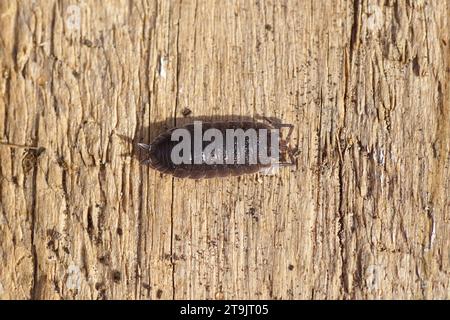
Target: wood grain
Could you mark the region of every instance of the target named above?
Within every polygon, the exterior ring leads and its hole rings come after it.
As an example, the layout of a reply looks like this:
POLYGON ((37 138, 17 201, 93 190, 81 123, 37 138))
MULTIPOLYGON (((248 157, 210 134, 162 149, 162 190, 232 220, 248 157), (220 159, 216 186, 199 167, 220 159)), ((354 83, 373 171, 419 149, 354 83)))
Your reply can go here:
POLYGON ((450 78, 450 1, 204 1, 22 1, 0 1, 0 289, 1 299, 322 299, 389 298, 450 299, 450 78), (282 169, 277 175, 190 181, 163 176, 138 163, 132 142, 148 142, 166 128, 203 116, 228 118, 265 116, 278 118, 295 125, 294 142, 300 149, 297 169, 282 169), (182 117, 184 107, 193 111, 191 117, 182 117))

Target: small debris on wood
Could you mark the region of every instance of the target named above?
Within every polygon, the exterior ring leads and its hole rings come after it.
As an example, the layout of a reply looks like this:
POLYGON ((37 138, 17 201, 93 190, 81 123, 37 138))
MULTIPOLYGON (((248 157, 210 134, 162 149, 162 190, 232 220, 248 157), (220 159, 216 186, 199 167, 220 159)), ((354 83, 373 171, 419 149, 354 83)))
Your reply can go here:
POLYGON ((85 39, 82 40, 82 44, 88 47, 92 47, 93 46, 93 42, 91 40, 83 38, 85 39))
POLYGON ((121 274, 118 270, 114 270, 112 274, 112 276, 114 283, 120 283, 121 279, 121 274))
POLYGON ((189 116, 192 112, 193 111, 188 108, 186 106, 182 111, 182 115, 185 117, 189 116))

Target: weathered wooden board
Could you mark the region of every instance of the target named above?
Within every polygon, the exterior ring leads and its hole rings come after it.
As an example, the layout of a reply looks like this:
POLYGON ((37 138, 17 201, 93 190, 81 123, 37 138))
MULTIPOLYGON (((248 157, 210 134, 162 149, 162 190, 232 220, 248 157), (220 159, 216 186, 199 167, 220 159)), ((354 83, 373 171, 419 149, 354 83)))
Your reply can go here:
POLYGON ((127 299, 344 298, 450 298, 450 78, 450 1, 131 1, 22 1, 0 1, 0 182, 0 298, 37 299, 127 299), (142 166, 133 154, 133 141, 148 142, 165 128, 203 116, 277 117, 296 126, 294 141, 300 149, 297 169, 282 169, 278 175, 192 181, 173 179, 142 166), (183 118, 183 108, 191 109, 193 115, 183 118), (16 145, 32 146, 45 149, 27 149, 16 145))

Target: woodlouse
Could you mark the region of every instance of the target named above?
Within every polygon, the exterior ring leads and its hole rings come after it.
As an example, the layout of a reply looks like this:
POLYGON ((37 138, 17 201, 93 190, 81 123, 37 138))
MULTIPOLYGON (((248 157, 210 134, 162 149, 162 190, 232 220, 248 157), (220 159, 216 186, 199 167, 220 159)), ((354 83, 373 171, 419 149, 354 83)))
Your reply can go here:
MULTIPOLYGON (((270 145, 271 135, 274 129, 289 128, 289 132, 284 140, 282 139, 281 134, 276 136, 276 142, 279 146, 279 158, 277 163, 253 163, 249 161, 249 154, 260 148, 263 142, 259 135, 253 143, 248 139, 240 145, 233 139, 232 145, 235 152, 238 153, 240 148, 245 155, 245 163, 238 162, 236 158, 229 160, 227 156, 226 143, 222 143, 224 149, 217 153, 224 163, 206 164, 205 148, 211 141, 202 141, 201 155, 202 163, 175 163, 171 156, 175 146, 179 141, 172 141, 172 133, 177 129, 184 129, 188 131, 191 136, 195 135, 195 123, 191 123, 180 127, 176 127, 166 131, 155 138, 150 145, 140 143, 137 145, 146 152, 144 163, 157 170, 163 173, 172 175, 179 178, 186 178, 197 179, 232 176, 235 176, 260 172, 269 171, 276 166, 290 166, 294 165, 293 150, 288 145, 289 139, 293 130, 293 126, 289 124, 279 124, 245 121, 223 121, 219 122, 201 122, 201 132, 202 136, 209 129, 214 129, 225 137, 227 129, 246 131, 253 128, 256 132, 260 129, 265 129, 267 134, 266 144, 270 145), (291 162, 286 162, 288 156, 291 162)), ((195 158, 193 146, 189 155, 189 159, 195 158)))

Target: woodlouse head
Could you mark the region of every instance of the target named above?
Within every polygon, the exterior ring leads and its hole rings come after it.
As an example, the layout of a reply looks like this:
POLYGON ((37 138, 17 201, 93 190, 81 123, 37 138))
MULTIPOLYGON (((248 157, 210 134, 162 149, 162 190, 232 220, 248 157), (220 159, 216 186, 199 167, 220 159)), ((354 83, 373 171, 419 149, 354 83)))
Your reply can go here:
POLYGON ((137 143, 138 147, 145 151, 146 151, 145 161, 144 159, 143 162, 143 163, 151 165, 153 161, 154 156, 153 158, 154 149, 152 145, 152 144, 137 143))

